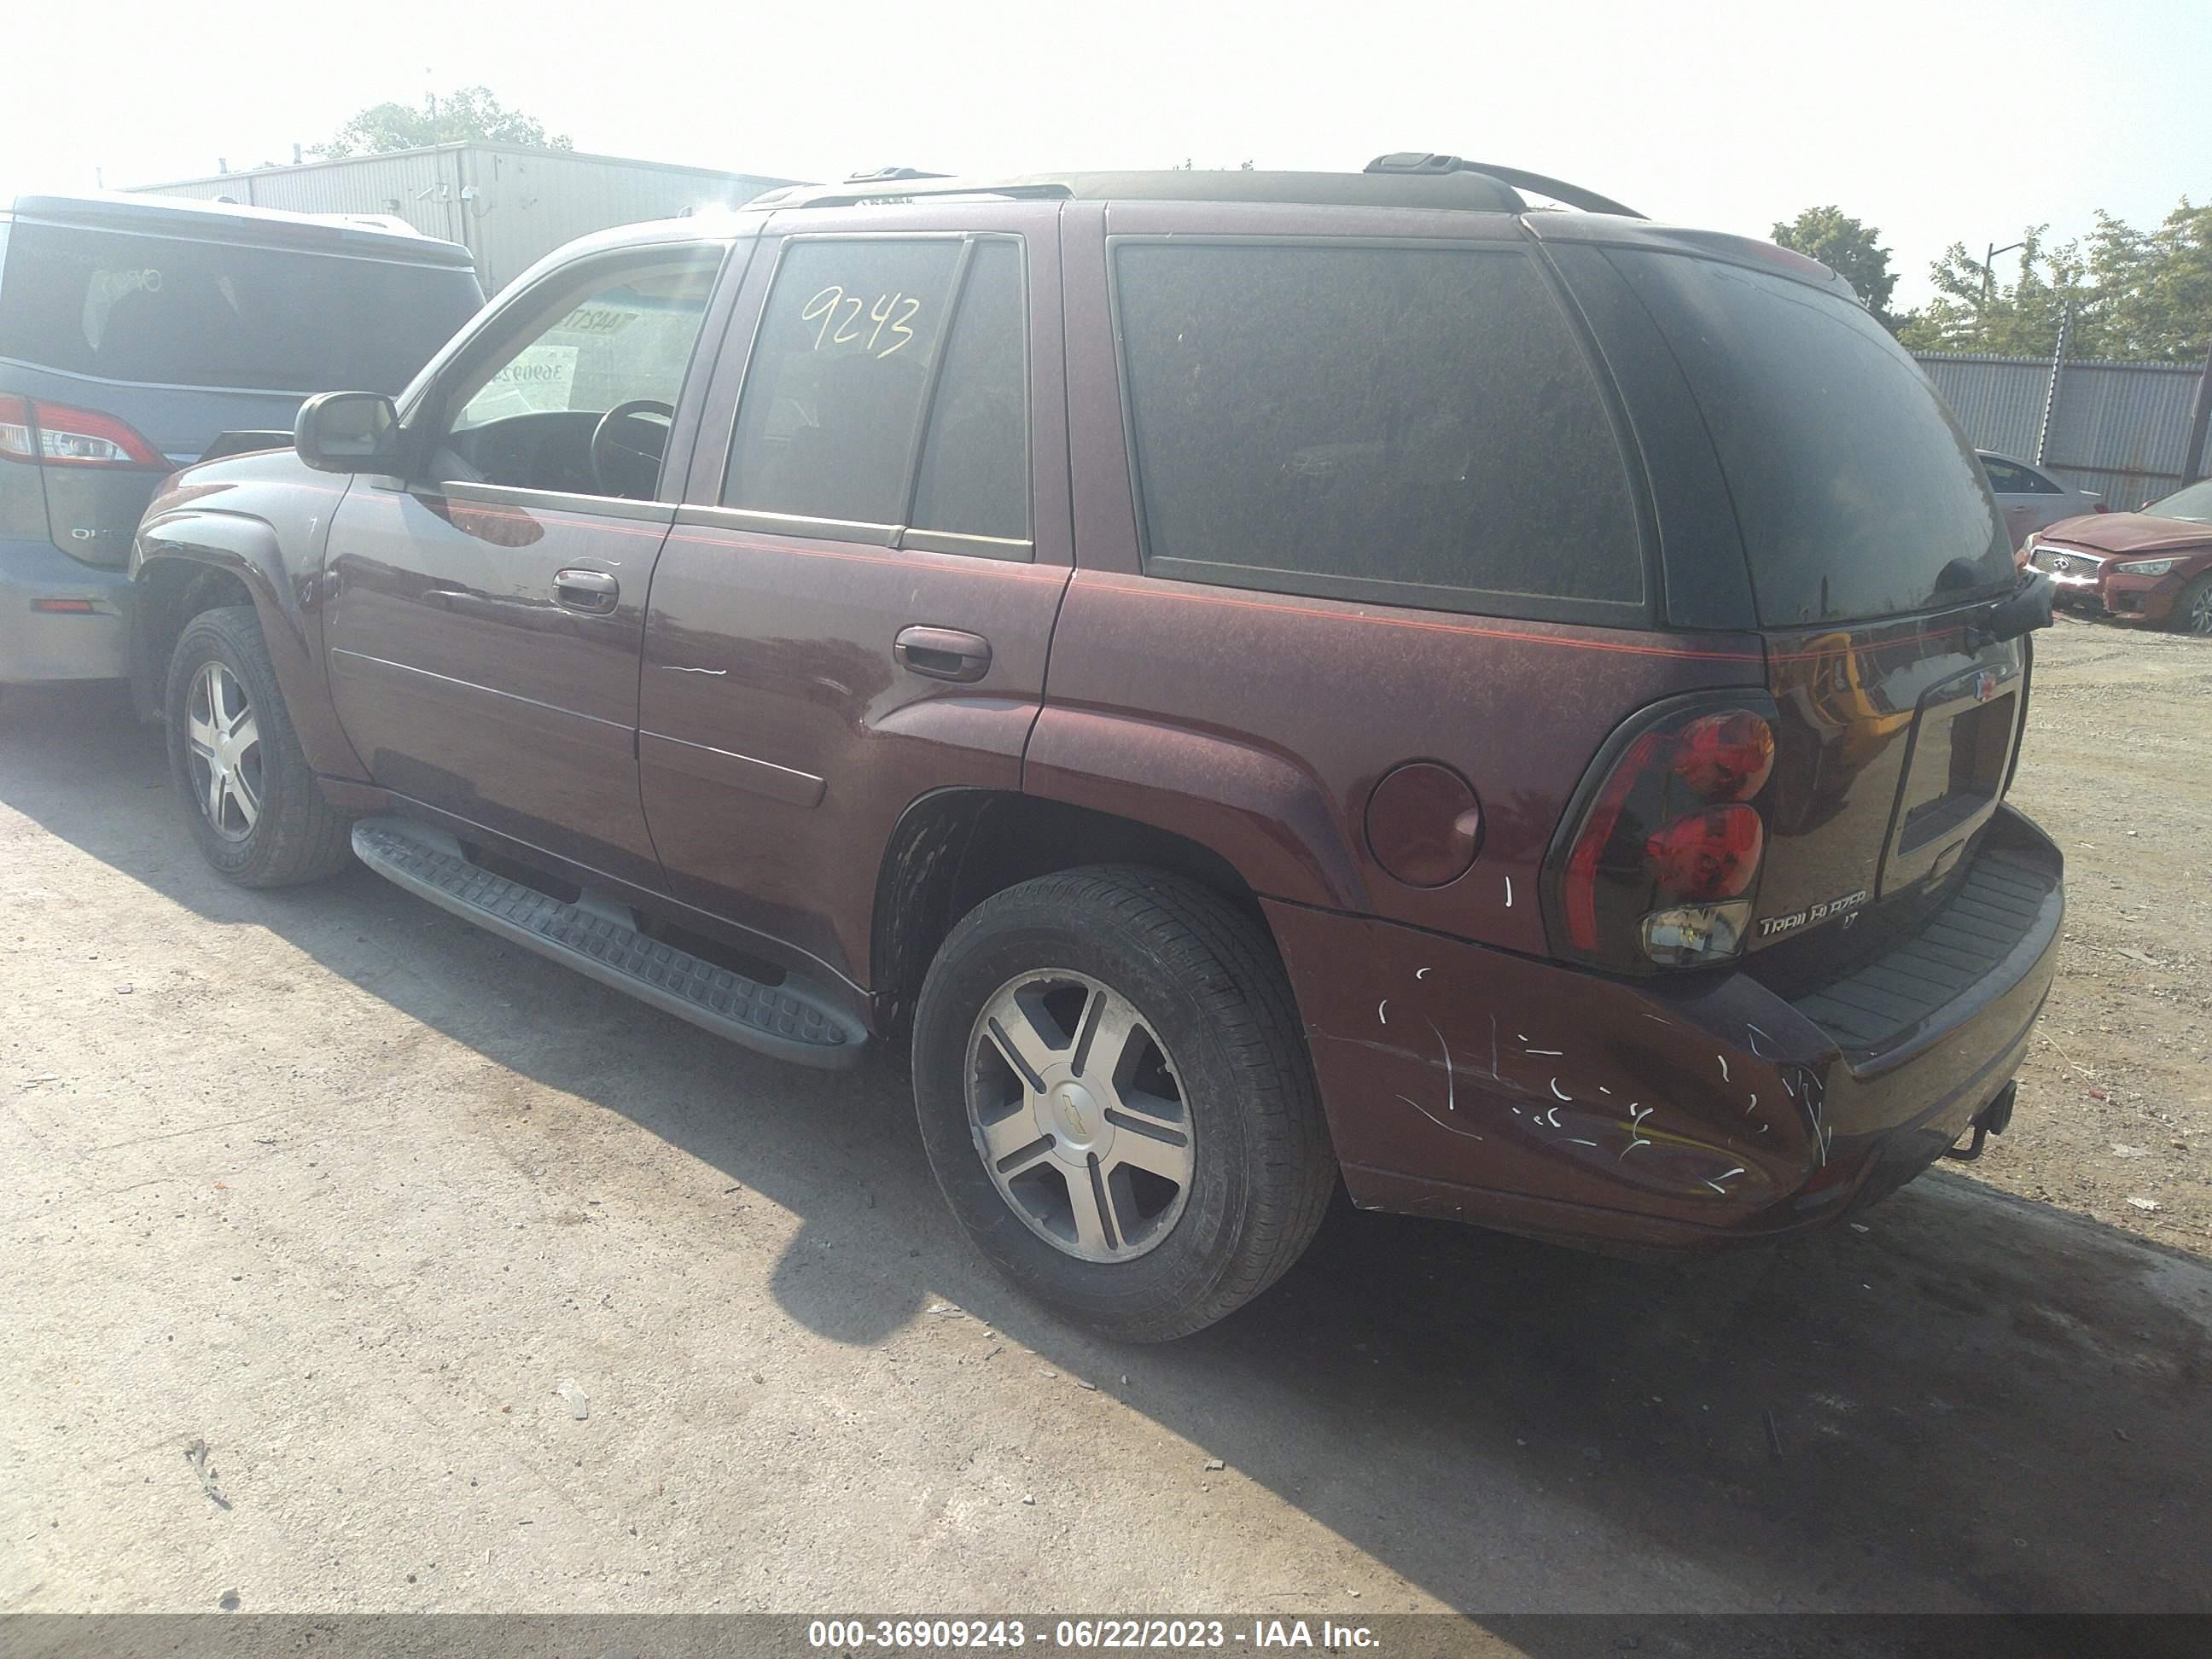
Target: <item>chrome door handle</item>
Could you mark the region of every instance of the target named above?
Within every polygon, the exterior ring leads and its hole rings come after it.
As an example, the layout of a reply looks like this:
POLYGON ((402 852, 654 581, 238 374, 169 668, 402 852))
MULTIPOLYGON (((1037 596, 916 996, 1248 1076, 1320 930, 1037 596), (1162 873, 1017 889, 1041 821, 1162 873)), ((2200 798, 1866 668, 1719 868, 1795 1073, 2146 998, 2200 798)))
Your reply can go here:
POLYGON ((902 629, 895 638, 893 653, 896 661, 912 673, 959 683, 973 683, 986 676, 992 661, 992 647, 984 637, 963 631, 916 624, 902 629))
POLYGON ((619 599, 618 581, 607 573, 592 570, 571 568, 557 571, 553 580, 555 600, 566 608, 592 614, 611 614, 617 608, 619 599))

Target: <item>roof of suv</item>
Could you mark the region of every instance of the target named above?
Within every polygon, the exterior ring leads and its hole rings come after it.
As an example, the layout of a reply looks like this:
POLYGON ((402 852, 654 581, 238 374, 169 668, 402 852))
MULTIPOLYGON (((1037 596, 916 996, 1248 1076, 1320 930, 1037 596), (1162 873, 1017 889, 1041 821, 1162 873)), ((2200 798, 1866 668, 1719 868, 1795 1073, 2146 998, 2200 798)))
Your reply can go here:
POLYGON ((341 253, 416 264, 473 269, 473 257, 459 244, 423 236, 410 230, 344 216, 314 216, 192 198, 167 198, 113 192, 27 193, 0 198, 0 216, 83 228, 190 237, 235 244, 341 253))
POLYGON ((1380 156, 1360 173, 1186 169, 1027 174, 990 179, 938 175, 903 167, 854 175, 840 185, 785 187, 755 198, 750 207, 802 207, 879 204, 947 195, 1019 196, 1064 199, 1252 201, 1299 204, 1418 208, 1522 213, 1528 206, 1517 190, 1526 189, 1586 210, 1640 217, 1632 210, 1584 187, 1521 169, 1489 163, 1470 163, 1453 155, 1412 152, 1380 156))

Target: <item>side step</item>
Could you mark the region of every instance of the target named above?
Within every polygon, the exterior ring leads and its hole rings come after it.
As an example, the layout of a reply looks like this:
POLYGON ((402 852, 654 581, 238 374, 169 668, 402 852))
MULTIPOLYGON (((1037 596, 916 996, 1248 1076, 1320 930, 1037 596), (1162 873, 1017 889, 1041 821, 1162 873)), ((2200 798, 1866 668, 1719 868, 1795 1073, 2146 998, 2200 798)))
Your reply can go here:
POLYGON ((866 1032, 795 980, 771 988, 645 935, 591 902, 568 903, 472 865, 450 835, 404 819, 374 817, 356 822, 351 837, 354 853, 375 872, 461 918, 720 1036, 781 1059, 828 1069, 856 1064, 867 1042, 866 1032))

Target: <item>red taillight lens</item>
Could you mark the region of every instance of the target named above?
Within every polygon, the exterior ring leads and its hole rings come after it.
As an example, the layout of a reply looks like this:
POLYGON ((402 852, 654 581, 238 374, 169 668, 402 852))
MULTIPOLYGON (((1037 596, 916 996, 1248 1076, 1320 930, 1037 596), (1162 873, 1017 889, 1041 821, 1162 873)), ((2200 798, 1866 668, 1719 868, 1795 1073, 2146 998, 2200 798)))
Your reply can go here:
POLYGON ((1554 873, 1553 918, 1572 953, 1602 967, 1631 971, 1710 963, 1735 955, 1749 924, 1766 829, 1764 799, 1775 765, 1776 739, 1771 711, 1741 707, 1698 708, 1694 703, 1649 717, 1617 752, 1585 808, 1554 873))
POLYGON ((1565 908, 1571 940, 1578 949, 1590 953, 1598 951, 1597 875, 1600 860, 1611 841, 1628 799, 1662 739, 1658 732, 1645 732, 1636 739, 1614 769, 1591 808, 1567 862, 1565 890, 1565 908))
POLYGON ((129 424, 104 413, 15 397, 0 397, 0 457, 50 465, 140 470, 167 470, 170 463, 129 424))
POLYGON ((2102 501, 2099 501, 2093 505, 2091 511, 2094 514, 2103 514, 2109 513, 2111 509, 2108 505, 2102 501))
POLYGON ((1737 897, 1747 890, 1755 875, 1763 848, 1764 826, 1756 809, 1738 802, 1677 818, 1646 839, 1646 854, 1653 875, 1668 896, 1700 902, 1737 897))
POLYGON ((1772 766, 1776 743, 1771 725, 1759 715, 1743 710, 1705 715, 1692 721, 1679 737, 1674 763, 1675 773, 1706 799, 1741 801, 1755 795, 1765 782, 1772 766))

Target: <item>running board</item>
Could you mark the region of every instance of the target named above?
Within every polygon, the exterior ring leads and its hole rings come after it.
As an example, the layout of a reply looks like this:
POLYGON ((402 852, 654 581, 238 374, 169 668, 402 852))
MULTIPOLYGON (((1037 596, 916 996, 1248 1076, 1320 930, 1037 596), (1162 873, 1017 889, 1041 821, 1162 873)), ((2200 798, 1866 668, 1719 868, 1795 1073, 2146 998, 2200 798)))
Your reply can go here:
POLYGON ((453 915, 725 1038, 784 1060, 829 1069, 856 1064, 867 1042, 866 1032, 798 980, 769 987, 644 934, 617 917, 630 913, 586 894, 580 903, 568 903, 471 864, 453 836, 409 820, 376 817, 356 822, 351 837, 353 851, 371 870, 453 915))

